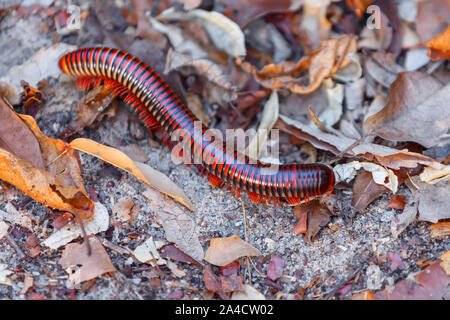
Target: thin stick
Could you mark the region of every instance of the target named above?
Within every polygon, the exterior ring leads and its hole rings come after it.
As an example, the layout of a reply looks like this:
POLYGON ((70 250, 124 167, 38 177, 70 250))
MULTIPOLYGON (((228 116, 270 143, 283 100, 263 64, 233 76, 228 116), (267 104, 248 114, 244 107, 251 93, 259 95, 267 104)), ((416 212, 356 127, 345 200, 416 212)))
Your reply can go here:
MULTIPOLYGON (((240 197, 240 200, 242 205, 243 215, 244 233, 245 240, 248 244, 248 232, 247 219, 245 207, 242 197, 240 197)), ((249 277, 249 283, 251 286, 252 281, 251 272, 251 267, 250 258, 248 255, 246 258, 247 266, 247 270, 249 277)))
POLYGON ((8 234, 7 233, 6 238, 10 244, 16 251, 20 256, 22 259, 26 257, 26 255, 24 253, 17 244, 10 234, 8 234))
POLYGON ((90 256, 92 252, 92 251, 89 240, 84 227, 84 224, 78 213, 74 212, 72 212, 74 215, 79 225, 82 232, 83 237, 86 245, 87 251, 88 256, 90 256))
POLYGON ((362 270, 365 265, 367 259, 362 262, 362 263, 358 268, 345 278, 339 282, 338 283, 327 295, 325 298, 325 300, 327 300, 334 296, 339 289, 347 282, 353 278, 362 270))

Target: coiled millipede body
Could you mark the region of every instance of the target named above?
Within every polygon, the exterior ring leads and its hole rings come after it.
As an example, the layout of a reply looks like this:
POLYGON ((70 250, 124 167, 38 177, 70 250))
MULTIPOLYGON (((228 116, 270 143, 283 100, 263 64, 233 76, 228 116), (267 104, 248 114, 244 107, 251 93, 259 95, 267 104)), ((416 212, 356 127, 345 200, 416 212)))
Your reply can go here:
POLYGON ((207 176, 213 186, 226 186, 239 197, 241 190, 245 190, 253 202, 271 202, 280 204, 281 200, 291 204, 296 204, 332 192, 335 181, 333 170, 328 166, 320 163, 306 164, 290 164, 273 166, 256 161, 252 161, 246 156, 234 150, 227 150, 225 143, 208 134, 208 127, 202 124, 196 127, 198 119, 169 86, 151 67, 133 55, 117 49, 98 47, 80 49, 64 55, 59 62, 60 69, 69 75, 78 77, 77 86, 86 89, 96 86, 102 83, 134 108, 147 127, 154 129, 161 127, 170 135, 175 134, 182 137, 183 144, 192 150, 191 154, 201 168, 207 172, 207 176))

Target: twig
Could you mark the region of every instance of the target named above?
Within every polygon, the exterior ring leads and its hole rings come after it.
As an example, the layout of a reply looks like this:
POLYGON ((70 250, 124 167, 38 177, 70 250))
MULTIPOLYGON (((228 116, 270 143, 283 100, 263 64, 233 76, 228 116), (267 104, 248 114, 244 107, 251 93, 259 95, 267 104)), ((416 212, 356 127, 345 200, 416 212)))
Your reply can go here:
POLYGON ((103 238, 102 239, 102 244, 106 247, 120 254, 127 255, 132 255, 132 251, 126 248, 123 248, 114 244, 108 240, 103 238))
POLYGON ((324 300, 328 300, 335 295, 338 290, 346 283, 357 275, 364 267, 367 260, 368 259, 365 259, 358 268, 345 278, 339 282, 338 283, 326 296, 324 299, 324 300))
POLYGON ((310 105, 309 104, 308 109, 311 119, 316 126, 323 132, 325 133, 329 133, 326 127, 324 126, 313 112, 310 105))
POLYGON ((10 244, 12 246, 22 259, 26 257, 26 256, 19 246, 17 244, 13 238, 9 233, 8 235, 7 233, 6 238, 10 244))
MULTIPOLYGON (((244 233, 245 240, 248 244, 248 232, 247 219, 245 207, 242 197, 240 197, 240 200, 242 205, 243 215, 244 233)), ((250 258, 248 255, 246 258, 247 266, 247 270, 249 277, 249 283, 251 286, 252 281, 251 272, 251 267, 250 258)))

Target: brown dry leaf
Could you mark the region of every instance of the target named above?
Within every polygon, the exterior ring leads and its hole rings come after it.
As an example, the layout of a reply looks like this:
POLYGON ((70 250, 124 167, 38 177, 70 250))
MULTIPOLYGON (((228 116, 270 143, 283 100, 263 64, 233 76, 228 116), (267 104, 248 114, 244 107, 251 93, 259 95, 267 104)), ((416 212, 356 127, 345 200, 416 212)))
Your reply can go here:
POLYGON ((446 221, 441 222, 435 223, 430 225, 431 233, 431 237, 434 239, 439 238, 443 238, 450 235, 450 222, 446 221))
POLYGON ((4 206, 5 211, 0 210, 0 219, 2 219, 11 223, 14 224, 18 225, 31 231, 33 231, 32 226, 32 220, 30 215, 28 211, 22 210, 17 210, 14 205, 10 202, 7 202, 4 206))
POLYGON ((164 73, 167 74, 171 71, 185 67, 190 67, 194 69, 198 75, 202 76, 212 83, 228 91, 235 91, 236 89, 231 82, 228 76, 224 73, 219 65, 207 59, 193 59, 188 56, 178 52, 171 49, 167 53, 166 65, 164 73))
POLYGON ((94 209, 94 204, 89 198, 84 188, 84 184, 78 163, 73 150, 68 144, 61 140, 56 140, 48 138, 41 132, 33 118, 25 115, 17 115, 24 122, 32 132, 36 138, 40 148, 45 170, 37 168, 3 149, 0 148, 0 179, 10 183, 34 199, 44 204, 60 210, 78 213, 82 219, 88 219, 92 217, 94 209))
POLYGON ((120 151, 124 152, 127 155, 134 161, 143 162, 145 162, 149 160, 149 158, 146 152, 136 144, 127 144, 129 145, 119 147, 120 151))
POLYGON ((393 141, 413 141, 419 143, 428 148, 443 142, 444 137, 450 128, 450 109, 447 104, 450 99, 450 84, 444 85, 442 83, 426 73, 418 72, 402 72, 391 86, 388 100, 386 105, 382 110, 368 118, 364 123, 364 128, 369 134, 381 136, 385 139, 393 141), (422 90, 416 90, 419 86, 422 90))
POLYGON ((353 187, 353 191, 354 195, 352 201, 352 206, 358 210, 358 212, 362 212, 372 201, 376 199, 383 194, 390 191, 386 187, 375 183, 371 173, 366 171, 361 171, 357 176, 354 183, 353 187))
POLYGON ((31 58, 20 65, 16 65, 9 67, 8 72, 1 77, 0 78, 0 90, 6 94, 6 98, 13 104, 19 103, 20 99, 20 93, 22 89, 19 82, 24 79, 33 87, 37 87, 40 80, 52 77, 58 77, 61 72, 58 66, 58 59, 64 54, 77 48, 76 46, 67 44, 63 42, 59 42, 49 47, 42 48, 34 54, 31 58))
POLYGON ((77 108, 78 110, 77 119, 72 123, 70 128, 64 131, 63 136, 67 137, 81 130, 85 127, 91 125, 95 120, 99 119, 105 110, 110 110, 108 107, 114 99, 114 96, 111 89, 108 89, 103 86, 98 86, 92 90, 87 93, 79 102, 77 108))
POLYGON ((450 165, 446 165, 443 169, 440 169, 440 170, 428 167, 425 167, 423 171, 419 176, 421 181, 431 184, 434 184, 442 181, 446 181, 450 179, 450 165))
POLYGON ((22 159, 28 162, 35 167, 40 169, 44 169, 44 165, 38 141, 30 129, 4 101, 1 97, 0 99, 0 147, 22 159))
POLYGON ((303 221, 306 219, 305 224, 307 221, 307 227, 305 235, 305 240, 310 243, 312 243, 312 239, 317 235, 321 228, 329 223, 331 213, 328 208, 320 204, 320 202, 316 200, 312 200, 310 204, 302 204, 295 207, 294 212, 296 216, 300 221, 297 225, 295 230, 293 231, 297 234, 303 233, 304 229, 303 221), (302 225, 299 224, 302 223, 302 225))
POLYGON ((199 6, 202 2, 202 0, 176 0, 176 2, 182 3, 184 5, 184 9, 186 10, 190 10, 195 8, 199 6))
POLYGON ((426 221, 430 222, 435 223, 442 219, 450 219, 450 181, 444 181, 439 183, 432 185, 424 183, 415 182, 415 184, 419 186, 419 190, 417 191, 419 199, 419 205, 418 207, 419 215, 418 219, 421 221, 426 221))
POLYGON ((214 265, 220 266, 224 266, 243 256, 256 256, 260 255, 259 250, 254 247, 243 240, 239 236, 235 235, 230 237, 224 238, 216 238, 210 240, 210 246, 207 251, 204 259, 214 265))
POLYGON ((8 228, 9 228, 8 224, 3 221, 0 220, 0 240, 4 238, 8 233, 8 228))
POLYGON ((447 252, 440 256, 442 261, 440 265, 443 270, 445 271, 448 276, 450 276, 450 251, 447 251, 447 252))
POLYGON ((271 259, 267 268, 267 276, 270 280, 275 281, 281 277, 283 273, 283 271, 285 264, 285 260, 275 255, 271 254, 271 259))
POLYGON ((425 1, 423 0, 417 3, 418 12, 415 23, 416 30, 423 42, 425 43, 434 37, 441 32, 445 30, 450 23, 450 0, 431 0, 425 1))
POLYGON ((219 0, 214 2, 217 4, 221 4, 227 8, 232 10, 231 19, 238 23, 242 29, 250 22, 256 19, 260 18, 269 13, 284 12, 290 9, 296 11, 297 7, 291 8, 293 2, 289 0, 279 0, 275 1, 271 0, 261 0, 257 1, 251 0, 219 0))
POLYGON ((157 46, 162 49, 167 46, 167 40, 164 35, 163 35, 153 28, 152 24, 149 22, 146 12, 154 9, 152 2, 145 0, 131 0, 131 4, 133 7, 137 22, 137 26, 136 35, 141 37, 147 40, 151 43, 157 46))
POLYGON ((357 293, 352 295, 353 296, 349 299, 352 300, 376 300, 374 296, 373 295, 370 290, 364 290, 362 291, 357 293))
POLYGON ((327 18, 327 10, 332 0, 304 0, 302 7, 303 10, 300 16, 300 20, 298 33, 300 34, 299 41, 300 45, 305 49, 306 53, 310 53, 311 51, 316 50, 320 47, 320 42, 323 40, 329 39, 330 30, 332 26, 330 22, 327 18))
POLYGON ((251 73, 260 84, 267 88, 274 89, 287 88, 295 93, 302 94, 306 94, 311 92, 318 88, 324 79, 333 75, 337 70, 353 62, 345 56, 349 53, 355 52, 357 48, 356 43, 356 37, 349 35, 340 38, 323 41, 320 48, 309 56, 301 59, 296 63, 289 61, 283 62, 277 65, 273 64, 266 65, 261 71, 249 63, 237 58, 236 63, 246 72, 251 73), (308 76, 299 76, 306 71, 308 72, 308 76))
POLYGON ((134 204, 131 198, 129 197, 126 197, 122 198, 113 206, 112 211, 113 213, 120 221, 127 222, 129 221, 132 222, 132 217, 137 215, 136 214, 136 209, 139 210, 139 206, 134 204))
POLYGON ((41 251, 41 248, 38 241, 33 233, 31 233, 27 238, 26 242, 23 244, 21 245, 28 249, 28 251, 30 256, 34 258, 35 258, 40 255, 41 251))
POLYGON ((69 278, 73 285, 77 285, 84 281, 86 281, 100 276, 107 272, 111 273, 116 271, 115 267, 112 264, 111 260, 106 251, 96 236, 88 238, 92 249, 91 256, 87 254, 86 246, 82 243, 73 243, 66 245, 66 246, 58 263, 69 273, 69 278), (77 266, 81 264, 81 268, 77 266))
POLYGON ((367 7, 374 1, 372 0, 346 0, 346 5, 353 11, 354 11, 356 15, 361 19, 366 12, 367 7))
POLYGON ((235 291, 231 297, 231 300, 266 300, 265 296, 255 288, 248 284, 244 284, 243 291, 235 291))
POLYGON ((405 196, 397 195, 391 198, 387 205, 388 208, 392 208, 398 210, 402 210, 404 209, 406 204, 406 199, 403 197, 405 196))
MULTIPOLYGON (((201 9, 196 9, 184 12, 175 11, 173 7, 166 10, 156 17, 160 20, 189 21, 194 20, 202 26, 215 46, 222 51, 226 52, 230 56, 236 58, 246 55, 245 38, 244 34, 237 24, 222 14, 216 11, 208 11, 201 9)), ((156 25, 152 22, 154 26, 156 25)))
POLYGON ((142 194, 150 201, 150 205, 162 224, 168 241, 176 244, 179 249, 197 261, 202 261, 204 256, 203 248, 199 240, 194 221, 171 199, 163 194, 153 189, 149 188, 142 194))
POLYGON ((383 290, 378 292, 374 295, 377 300, 441 300, 447 291, 450 283, 450 276, 448 276, 440 265, 442 260, 439 260, 413 276, 411 274, 407 279, 397 282, 392 289, 392 287, 388 287, 383 290))
POLYGON ((70 143, 70 146, 76 149, 87 153, 105 161, 130 173, 137 178, 154 188, 170 196, 184 205, 192 211, 194 211, 194 206, 181 188, 171 181, 167 176, 145 164, 136 161, 132 161, 129 157, 122 152, 114 148, 106 146, 89 139, 81 138, 77 138, 70 143))
POLYGON ((294 210, 294 215, 297 217, 298 221, 295 227, 294 228, 294 233, 297 235, 301 234, 306 233, 307 229, 308 213, 308 211, 302 206, 295 206, 293 212, 294 210))
POLYGON ((417 214, 418 203, 417 194, 415 194, 408 204, 405 207, 402 213, 396 216, 395 217, 391 224, 391 232, 396 239, 411 223, 415 221, 417 214))
POLYGON ((450 59, 450 24, 446 30, 436 36, 432 39, 428 41, 426 45, 429 49, 428 53, 427 53, 431 60, 435 61, 445 59, 450 59))
POLYGON ((367 74, 365 78, 372 78, 379 84, 387 88, 393 84, 397 78, 399 73, 406 71, 404 68, 396 63, 397 55, 390 53, 382 51, 377 51, 369 55, 365 60, 365 70, 367 74))
POLYGON ((351 147, 344 156, 354 157, 355 156, 362 157, 370 161, 376 160, 379 164, 392 169, 399 169, 400 167, 415 168, 419 164, 425 165, 439 169, 443 169, 443 165, 435 161, 431 158, 418 153, 408 151, 407 149, 399 150, 385 146, 365 142, 357 143, 355 139, 350 138, 329 133, 325 133, 316 127, 310 127, 280 114, 280 118, 275 125, 275 127, 302 140, 307 141, 319 149, 331 151, 335 154, 342 152, 351 147))

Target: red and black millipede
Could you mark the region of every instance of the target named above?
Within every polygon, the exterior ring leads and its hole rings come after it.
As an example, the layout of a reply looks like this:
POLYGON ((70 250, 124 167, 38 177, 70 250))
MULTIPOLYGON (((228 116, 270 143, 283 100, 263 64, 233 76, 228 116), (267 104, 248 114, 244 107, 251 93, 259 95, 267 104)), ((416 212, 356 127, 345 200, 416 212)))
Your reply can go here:
POLYGON ((247 191, 251 200, 256 203, 267 202, 280 203, 280 199, 291 204, 296 204, 324 194, 331 193, 334 187, 335 179, 333 171, 329 166, 320 163, 304 164, 289 164, 276 166, 276 170, 268 170, 271 165, 258 162, 251 162, 249 158, 234 150, 227 150, 225 143, 207 134, 208 127, 201 125, 201 134, 195 134, 195 125, 197 118, 162 78, 148 65, 136 57, 126 52, 116 49, 101 47, 76 50, 65 55, 59 60, 59 66, 62 71, 69 75, 78 77, 77 86, 86 89, 102 84, 112 89, 115 95, 120 97, 134 108, 147 127, 154 129, 161 127, 170 135, 176 132, 182 132, 184 145, 188 141, 193 157, 200 159, 201 167, 207 171, 207 175, 213 187, 226 185, 240 197, 240 190, 247 191))

